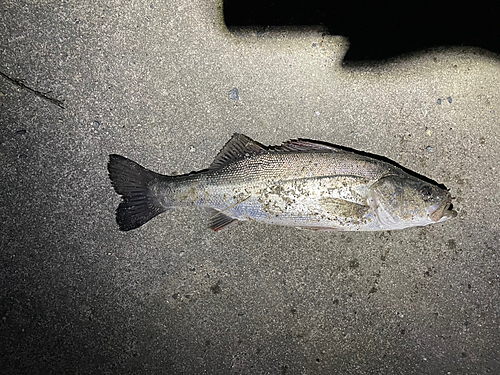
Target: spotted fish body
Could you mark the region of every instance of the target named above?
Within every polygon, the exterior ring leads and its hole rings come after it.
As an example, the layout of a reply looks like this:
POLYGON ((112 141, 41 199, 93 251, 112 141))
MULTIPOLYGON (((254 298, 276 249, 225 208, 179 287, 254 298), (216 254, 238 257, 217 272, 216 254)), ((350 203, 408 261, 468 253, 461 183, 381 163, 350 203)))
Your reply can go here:
POLYGON ((117 155, 111 155, 108 167, 113 186, 123 199, 117 211, 117 221, 121 230, 130 230, 138 227, 160 213, 175 207, 195 205, 207 208, 210 213, 210 228, 219 230, 239 221, 252 219, 260 222, 315 230, 366 231, 400 229, 440 222, 456 216, 456 212, 450 209, 451 197, 447 191, 411 175, 392 164, 322 143, 305 140, 293 140, 276 147, 266 147, 241 134, 235 134, 222 150, 208 169, 180 176, 164 176, 150 171, 130 160, 117 155))

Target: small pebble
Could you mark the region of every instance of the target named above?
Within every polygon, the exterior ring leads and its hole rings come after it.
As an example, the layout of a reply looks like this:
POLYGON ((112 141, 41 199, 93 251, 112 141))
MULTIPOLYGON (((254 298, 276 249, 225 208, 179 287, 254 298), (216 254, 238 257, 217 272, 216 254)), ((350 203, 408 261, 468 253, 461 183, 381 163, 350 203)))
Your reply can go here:
POLYGON ((28 156, 24 154, 20 154, 19 157, 21 159, 26 159, 28 156))
POLYGON ((431 137, 433 133, 432 130, 428 129, 426 129, 426 135, 430 137, 430 135, 431 137))
POLYGON ((16 134, 26 134, 27 130, 26 132, 26 129, 21 129, 17 131, 16 130, 16 134))
POLYGON ((101 125, 98 121, 94 121, 93 124, 93 126, 95 130, 99 129, 100 125, 101 125))
POLYGON ((235 100, 235 101, 239 100, 239 92, 237 88, 233 88, 233 89, 229 91, 229 97, 231 100, 235 100))
POLYGON ((437 104, 440 105, 441 105, 441 99, 437 99, 437 104))
POLYGON ((432 153, 434 152, 434 148, 430 146, 428 146, 427 145, 426 150, 428 153, 432 153))
POLYGON ((448 97, 447 100, 451 105, 452 102, 452 98, 450 97, 448 97))
POLYGON ((196 148, 192 145, 189 146, 189 151, 191 152, 195 152, 196 150, 196 148))
POLYGON ((316 116, 320 116, 320 112, 318 111, 315 112, 316 116))

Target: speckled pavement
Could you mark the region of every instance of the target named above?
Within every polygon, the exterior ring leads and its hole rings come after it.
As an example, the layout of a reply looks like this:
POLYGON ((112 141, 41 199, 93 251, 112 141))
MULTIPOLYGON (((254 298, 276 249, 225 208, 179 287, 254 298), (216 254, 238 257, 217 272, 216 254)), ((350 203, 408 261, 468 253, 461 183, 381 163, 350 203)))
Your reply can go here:
POLYGON ((221 17, 221 4, 207 0, 68 2, 36 1, 5 1, 0 4, 0 164, 1 168, 0 337, 2 374, 24 374, 479 374, 500 372, 500 182, 500 59, 489 51, 464 47, 444 48, 403 56, 385 63, 346 66, 341 63, 349 45, 346 39, 309 29, 228 32, 221 17), (248 222, 217 233, 207 229, 208 213, 194 208, 170 211, 132 232, 119 232, 113 215, 119 201, 110 184, 106 168, 109 153, 120 153, 160 173, 175 174, 206 168, 233 133, 241 132, 266 145, 300 137, 324 141, 383 156, 449 187, 458 218, 428 227, 376 233, 321 233, 248 222))

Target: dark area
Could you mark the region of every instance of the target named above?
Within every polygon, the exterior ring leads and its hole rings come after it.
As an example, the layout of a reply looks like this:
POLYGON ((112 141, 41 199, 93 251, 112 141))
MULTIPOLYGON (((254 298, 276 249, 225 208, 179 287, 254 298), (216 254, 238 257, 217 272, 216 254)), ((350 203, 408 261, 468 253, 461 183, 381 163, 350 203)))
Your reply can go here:
POLYGON ((496 53, 500 53, 500 28, 498 20, 498 2, 490 1, 486 2, 418 1, 374 1, 370 2, 356 1, 311 0, 307 1, 285 0, 263 1, 224 0, 224 18, 228 28, 255 26, 261 27, 278 26, 323 25, 331 35, 342 35, 349 38, 350 47, 344 61, 383 60, 405 53, 441 46, 465 46, 480 47, 496 53))

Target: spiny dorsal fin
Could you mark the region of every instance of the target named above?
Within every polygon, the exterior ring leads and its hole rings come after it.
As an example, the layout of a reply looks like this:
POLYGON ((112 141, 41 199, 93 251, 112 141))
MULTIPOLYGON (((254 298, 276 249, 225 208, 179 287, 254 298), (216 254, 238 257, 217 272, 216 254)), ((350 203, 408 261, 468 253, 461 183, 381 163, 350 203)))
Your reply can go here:
POLYGON ((250 138, 242 134, 235 133, 222 149, 216 157, 210 166, 210 169, 218 168, 224 166, 232 161, 240 159, 248 155, 257 155, 266 152, 265 147, 259 143, 254 141, 250 138))
POLYGON ((210 167, 210 169, 217 169, 231 162, 242 158, 249 155, 257 155, 269 152, 333 152, 340 153, 344 151, 332 146, 310 140, 302 139, 291 140, 286 142, 281 145, 277 146, 266 147, 261 144, 242 134, 235 133, 232 137, 226 144, 216 157, 210 167))
POLYGON ((279 146, 275 146, 271 147, 271 151, 284 152, 302 152, 313 151, 336 152, 341 152, 341 150, 332 146, 326 145, 325 144, 303 139, 298 139, 296 140, 291 140, 286 142, 279 146))

